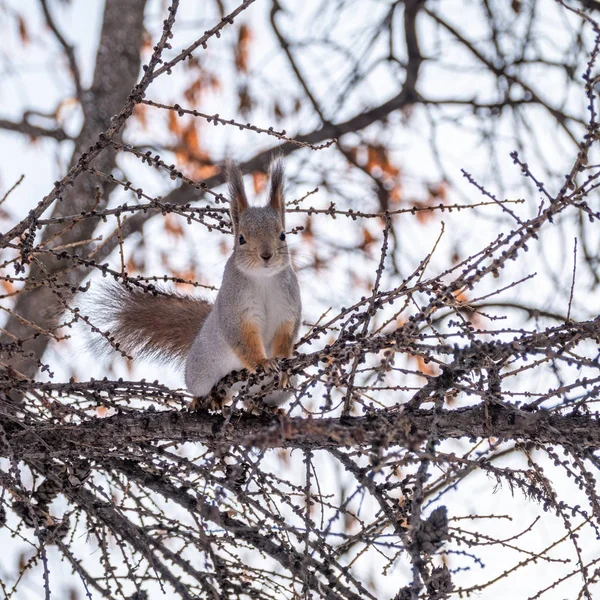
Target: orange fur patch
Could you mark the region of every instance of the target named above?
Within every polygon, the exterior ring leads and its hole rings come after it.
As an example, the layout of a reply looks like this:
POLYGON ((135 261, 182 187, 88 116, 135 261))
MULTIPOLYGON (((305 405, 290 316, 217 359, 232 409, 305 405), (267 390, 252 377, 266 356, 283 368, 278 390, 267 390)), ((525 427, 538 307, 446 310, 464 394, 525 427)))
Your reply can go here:
POLYGON ((247 369, 254 371, 261 361, 266 358, 266 354, 260 331, 258 324, 252 321, 242 320, 240 343, 238 347, 234 348, 234 351, 247 369))
POLYGON ((280 325, 275 333, 273 341, 273 350, 274 356, 287 358, 292 357, 294 341, 293 337, 294 331, 294 322, 288 321, 280 325))

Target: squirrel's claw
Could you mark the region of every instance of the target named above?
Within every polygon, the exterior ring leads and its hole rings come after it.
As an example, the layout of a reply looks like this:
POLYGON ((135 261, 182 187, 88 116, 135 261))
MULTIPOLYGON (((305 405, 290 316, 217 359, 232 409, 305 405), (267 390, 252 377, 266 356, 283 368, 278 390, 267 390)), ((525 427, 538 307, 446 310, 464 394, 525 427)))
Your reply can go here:
POLYGON ((206 402, 204 397, 201 397, 195 396, 192 400, 189 405, 189 410, 192 411, 200 411, 205 409, 206 407, 206 402))
POLYGON ((284 388, 288 388, 290 385, 290 378, 287 372, 283 371, 281 371, 279 379, 279 383, 280 387, 284 388))
POLYGON ((226 389, 219 389, 217 390, 213 390, 208 396, 200 397, 194 397, 189 407, 191 411, 203 411, 207 410, 221 412, 226 404, 230 397, 226 389))
POLYGON ((278 360, 274 358, 266 358, 259 361, 259 366, 263 369, 265 373, 270 374, 276 374, 280 373, 280 368, 278 360))
POLYGON ((219 390, 214 393, 211 393, 207 399, 208 409, 212 411, 218 412, 222 412, 228 399, 228 396, 224 390, 219 390))

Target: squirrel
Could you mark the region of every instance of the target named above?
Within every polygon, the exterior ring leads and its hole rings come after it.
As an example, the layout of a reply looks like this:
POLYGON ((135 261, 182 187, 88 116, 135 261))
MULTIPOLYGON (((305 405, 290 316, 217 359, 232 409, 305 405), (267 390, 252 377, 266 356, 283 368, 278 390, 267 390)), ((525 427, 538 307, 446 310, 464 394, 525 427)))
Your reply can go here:
MULTIPOLYGON (((226 263, 222 283, 214 304, 200 298, 161 291, 155 295, 135 288, 115 285, 105 288, 97 303, 97 309, 110 328, 110 338, 117 348, 129 354, 152 356, 164 360, 185 361, 185 380, 188 391, 197 399, 208 397, 217 382, 231 372, 246 368, 252 373, 261 368, 273 378, 278 376, 281 388, 266 395, 264 402, 275 407, 290 397, 289 382, 280 372, 277 359, 291 357, 301 321, 301 298, 297 277, 291 264, 285 230, 284 171, 282 160, 277 158, 270 167, 270 194, 267 206, 250 206, 247 199, 242 174, 234 163, 228 162, 225 169, 230 195, 230 213, 235 241, 233 251, 226 263)), ((199 407, 198 400, 194 400, 193 407, 199 407)))

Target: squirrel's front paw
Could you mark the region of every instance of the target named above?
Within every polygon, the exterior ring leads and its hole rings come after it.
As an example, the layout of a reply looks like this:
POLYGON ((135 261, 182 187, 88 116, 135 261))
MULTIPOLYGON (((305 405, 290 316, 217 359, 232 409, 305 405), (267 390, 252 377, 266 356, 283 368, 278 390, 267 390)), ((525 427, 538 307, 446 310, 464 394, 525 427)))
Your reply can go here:
POLYGON ((260 361, 258 365, 260 367, 264 370, 265 373, 270 374, 276 374, 280 373, 280 368, 278 360, 275 358, 265 358, 260 361))

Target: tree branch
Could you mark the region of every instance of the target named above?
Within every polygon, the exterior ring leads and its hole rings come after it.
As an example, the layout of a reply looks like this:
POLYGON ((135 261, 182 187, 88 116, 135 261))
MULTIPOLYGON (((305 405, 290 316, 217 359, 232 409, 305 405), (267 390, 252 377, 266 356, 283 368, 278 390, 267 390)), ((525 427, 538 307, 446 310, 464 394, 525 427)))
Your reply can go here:
POLYGON ((61 128, 48 129, 31 124, 25 120, 18 122, 12 121, 5 119, 0 119, 0 128, 11 131, 27 135, 33 138, 42 137, 49 137, 61 142, 72 138, 61 128))
POLYGON ((75 56, 73 47, 66 40, 56 25, 51 15, 47 4, 47 0, 40 0, 41 5, 47 24, 63 48, 70 66, 75 85, 77 98, 81 101, 83 97, 83 91, 81 85, 80 73, 75 56))
MULTIPOLYGON (((11 450, 22 459, 34 459, 54 453, 79 455, 83 450, 91 459, 93 454, 103 455, 107 449, 161 441, 200 442, 210 446, 236 447, 325 449, 352 446, 356 448, 372 446, 383 436, 393 436, 398 446, 411 447, 426 438, 434 412, 430 410, 416 409, 408 411, 378 411, 363 417, 308 419, 303 418, 279 419, 240 412, 229 419, 217 414, 169 411, 155 413, 149 412, 116 415, 106 418, 94 418, 75 425, 55 425, 26 430, 9 423, 3 423, 11 450)), ((525 440, 534 443, 570 446, 576 439, 578 447, 593 450, 600 448, 600 429, 598 420, 595 416, 577 414, 561 415, 545 412, 531 413, 503 404, 482 404, 455 410, 446 410, 439 413, 439 439, 482 438, 494 437, 500 440, 525 440)), ((4 457, 9 449, 6 445, 0 452, 4 457)))

